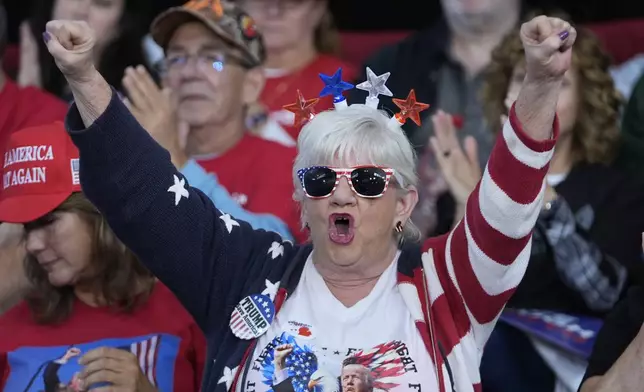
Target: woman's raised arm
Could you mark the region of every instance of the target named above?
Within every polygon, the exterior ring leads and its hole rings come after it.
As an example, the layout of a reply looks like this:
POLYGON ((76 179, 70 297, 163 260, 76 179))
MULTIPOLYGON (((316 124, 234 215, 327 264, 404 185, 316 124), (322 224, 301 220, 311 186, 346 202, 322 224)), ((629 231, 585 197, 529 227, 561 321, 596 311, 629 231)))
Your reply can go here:
MULTIPOLYGON (((221 319, 223 323, 228 317, 211 317, 236 303, 239 291, 250 274, 252 250, 259 246, 267 250, 273 242, 283 242, 277 234, 253 230, 250 225, 220 212, 208 197, 198 190, 190 187, 185 178, 172 164, 169 153, 159 145, 140 125, 92 64, 93 32, 85 22, 53 21, 48 23, 44 37, 50 52, 67 79, 75 100, 67 116, 66 124, 69 132, 80 153, 80 181, 85 194, 106 218, 116 235, 137 254, 143 263, 165 284, 171 289, 204 331, 210 330, 209 320, 221 319)), ((291 244, 285 243, 286 253, 291 244)))

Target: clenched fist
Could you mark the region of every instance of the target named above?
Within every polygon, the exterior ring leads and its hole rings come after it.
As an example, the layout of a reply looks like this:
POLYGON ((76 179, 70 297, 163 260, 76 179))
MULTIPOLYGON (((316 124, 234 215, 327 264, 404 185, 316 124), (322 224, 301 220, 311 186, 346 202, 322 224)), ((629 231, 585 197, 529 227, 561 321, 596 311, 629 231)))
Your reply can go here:
POLYGON ((58 67, 69 82, 81 82, 88 79, 95 72, 93 50, 96 41, 95 36, 93 31, 86 22, 80 21, 55 20, 47 23, 46 30, 43 34, 43 38, 46 44, 48 50, 53 57, 58 67))
POLYGON ((521 26, 520 33, 525 52, 526 64, 526 79, 536 82, 559 81, 571 65, 572 48, 577 35, 576 30, 567 22, 561 19, 543 16, 538 16, 521 26))

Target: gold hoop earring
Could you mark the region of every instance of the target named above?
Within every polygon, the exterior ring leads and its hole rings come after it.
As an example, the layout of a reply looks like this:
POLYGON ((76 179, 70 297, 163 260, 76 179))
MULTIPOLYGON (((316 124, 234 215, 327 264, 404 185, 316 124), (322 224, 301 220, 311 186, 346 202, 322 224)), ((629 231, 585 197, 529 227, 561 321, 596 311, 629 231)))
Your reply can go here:
POLYGON ((403 226, 402 222, 398 221, 394 229, 396 233, 402 233, 403 231, 403 226))

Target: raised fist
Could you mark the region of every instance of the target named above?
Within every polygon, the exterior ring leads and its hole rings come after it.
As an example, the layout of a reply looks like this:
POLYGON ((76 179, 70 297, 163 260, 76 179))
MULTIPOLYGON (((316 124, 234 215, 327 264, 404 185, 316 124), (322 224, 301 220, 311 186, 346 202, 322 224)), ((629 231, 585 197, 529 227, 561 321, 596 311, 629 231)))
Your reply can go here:
POLYGON ((46 30, 43 34, 43 38, 50 53, 53 57, 58 67, 69 82, 74 82, 81 81, 89 77, 95 70, 93 60, 93 49, 96 41, 95 36, 93 31, 86 22, 79 21, 55 20, 47 23, 46 30))
POLYGON ((575 29, 567 22, 558 18, 553 18, 539 15, 521 26, 520 33, 525 52, 527 80, 540 82, 554 80, 560 80, 571 65, 572 48, 577 34, 575 29))

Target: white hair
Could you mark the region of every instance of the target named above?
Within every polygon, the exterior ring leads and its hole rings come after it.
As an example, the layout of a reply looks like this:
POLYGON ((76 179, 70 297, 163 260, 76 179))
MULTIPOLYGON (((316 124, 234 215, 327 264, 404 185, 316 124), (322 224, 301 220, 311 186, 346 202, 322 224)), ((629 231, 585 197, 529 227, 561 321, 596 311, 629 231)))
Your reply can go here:
MULTIPOLYGON (((332 110, 319 113, 307 124, 302 129, 299 135, 297 144, 298 152, 294 165, 292 174, 295 188, 294 199, 301 204, 305 197, 300 180, 297 173, 300 169, 318 165, 327 165, 331 162, 341 162, 348 163, 357 161, 390 168, 394 170, 394 175, 403 195, 408 187, 417 185, 416 162, 415 152, 400 126, 393 127, 389 125, 390 118, 386 113, 362 104, 353 104, 341 110, 332 110)), ((409 220, 404 223, 403 234, 398 238, 417 242, 420 238, 419 229, 409 220)), ((302 225, 306 224, 304 216, 302 216, 302 225)))

